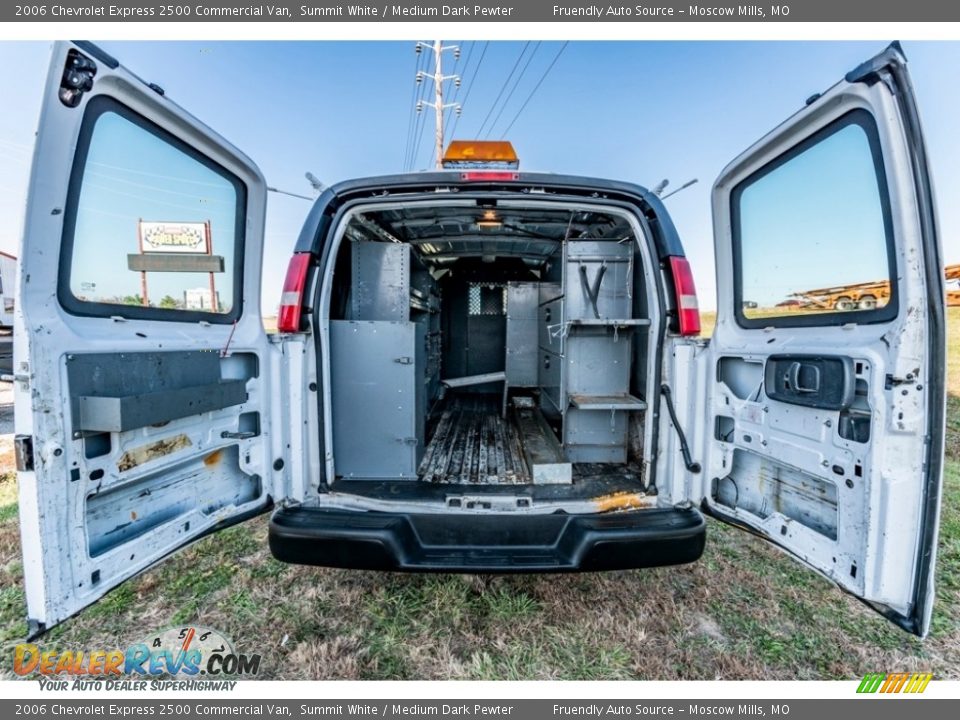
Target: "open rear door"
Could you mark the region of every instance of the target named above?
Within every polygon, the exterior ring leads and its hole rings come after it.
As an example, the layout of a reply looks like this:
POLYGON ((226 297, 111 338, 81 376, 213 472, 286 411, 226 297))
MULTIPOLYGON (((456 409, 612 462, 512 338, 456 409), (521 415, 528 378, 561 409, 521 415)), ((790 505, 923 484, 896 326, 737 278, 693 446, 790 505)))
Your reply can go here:
POLYGON ((714 516, 760 533, 906 629, 922 637, 930 625, 942 470, 944 427, 944 289, 927 159, 904 57, 897 44, 853 71, 730 164, 715 184, 713 198, 719 298, 717 327, 710 350, 709 408, 703 507, 714 516))
POLYGON ((57 43, 54 49, 35 148, 21 260, 15 358, 17 443, 25 584, 31 635, 36 635, 92 602, 113 587, 191 540, 266 509, 282 477, 283 442, 271 432, 269 380, 277 367, 260 318, 260 271, 266 192, 263 177, 251 161, 208 128, 91 44, 57 43))

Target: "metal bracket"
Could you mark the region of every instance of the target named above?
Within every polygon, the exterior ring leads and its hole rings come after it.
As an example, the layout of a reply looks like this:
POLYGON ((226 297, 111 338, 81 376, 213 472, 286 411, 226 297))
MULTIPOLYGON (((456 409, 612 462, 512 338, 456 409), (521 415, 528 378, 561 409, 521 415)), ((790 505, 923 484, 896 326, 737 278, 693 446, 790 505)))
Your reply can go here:
POLYGON ((600 285, 607 269, 605 264, 601 264, 599 268, 592 284, 587 280, 587 268, 582 263, 579 267, 580 279, 582 287, 590 302, 592 310, 596 319, 600 318, 598 307, 598 301, 600 285))
POLYGON ((221 438, 228 439, 235 439, 239 440, 248 439, 256 436, 258 434, 252 431, 242 432, 223 431, 221 434, 221 438))

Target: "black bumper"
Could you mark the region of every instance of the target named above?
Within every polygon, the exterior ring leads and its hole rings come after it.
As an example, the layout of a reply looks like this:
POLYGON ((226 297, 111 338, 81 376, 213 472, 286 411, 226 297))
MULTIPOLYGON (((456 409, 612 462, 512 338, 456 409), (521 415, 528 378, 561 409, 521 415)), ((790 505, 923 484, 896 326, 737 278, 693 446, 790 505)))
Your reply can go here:
POLYGON ((679 564, 695 561, 701 556, 705 541, 705 521, 697 509, 651 509, 595 515, 407 514, 293 507, 278 509, 270 520, 269 543, 273 556, 284 562, 346 568, 422 572, 528 573, 615 570, 679 564))

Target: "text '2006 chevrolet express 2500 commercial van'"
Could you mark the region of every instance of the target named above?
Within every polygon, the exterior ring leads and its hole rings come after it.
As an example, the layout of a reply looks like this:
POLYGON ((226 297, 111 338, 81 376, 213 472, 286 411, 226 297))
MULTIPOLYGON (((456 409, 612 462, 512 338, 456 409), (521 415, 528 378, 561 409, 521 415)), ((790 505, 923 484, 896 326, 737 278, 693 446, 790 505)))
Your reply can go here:
POLYGON ((269 510, 271 552, 283 561, 352 568, 470 572, 558 572, 637 568, 695 561, 705 547, 705 514, 759 534, 914 634, 925 635, 931 617, 944 439, 944 289, 927 159, 905 59, 896 44, 855 69, 730 163, 713 188, 718 298, 717 328, 710 342, 700 339, 697 298, 680 239, 657 194, 622 182, 473 166, 469 147, 453 145, 456 169, 346 181, 323 191, 308 215, 287 271, 276 335, 266 335, 259 311, 266 184, 252 160, 101 50, 87 43, 56 44, 37 137, 21 258, 15 358, 17 446, 25 581, 32 635, 49 628, 188 542, 269 510), (887 288, 870 302, 823 308, 798 301, 805 289, 870 281, 887 288))

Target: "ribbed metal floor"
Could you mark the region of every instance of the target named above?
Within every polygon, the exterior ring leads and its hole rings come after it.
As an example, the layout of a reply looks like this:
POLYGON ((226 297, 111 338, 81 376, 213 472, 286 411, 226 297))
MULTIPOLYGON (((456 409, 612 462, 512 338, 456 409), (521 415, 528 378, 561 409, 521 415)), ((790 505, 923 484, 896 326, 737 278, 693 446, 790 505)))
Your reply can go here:
POLYGON ((497 395, 464 394, 451 396, 426 450, 418 472, 422 481, 437 483, 480 484, 525 484, 530 482, 518 430, 512 421, 500 418, 501 398, 497 395))

